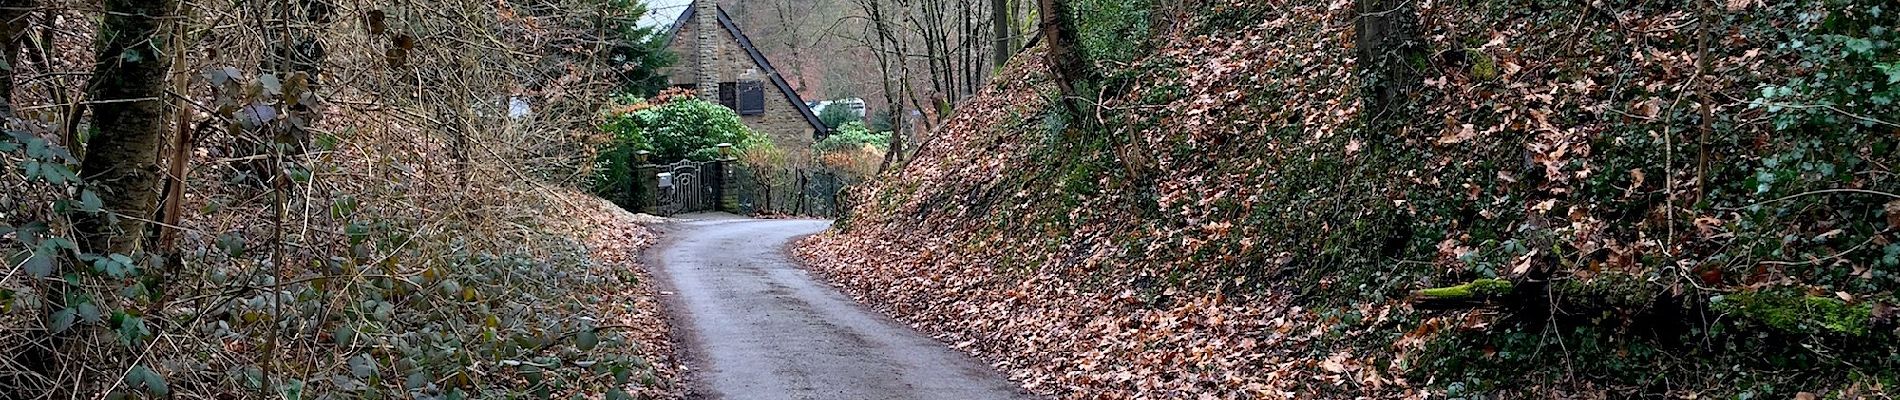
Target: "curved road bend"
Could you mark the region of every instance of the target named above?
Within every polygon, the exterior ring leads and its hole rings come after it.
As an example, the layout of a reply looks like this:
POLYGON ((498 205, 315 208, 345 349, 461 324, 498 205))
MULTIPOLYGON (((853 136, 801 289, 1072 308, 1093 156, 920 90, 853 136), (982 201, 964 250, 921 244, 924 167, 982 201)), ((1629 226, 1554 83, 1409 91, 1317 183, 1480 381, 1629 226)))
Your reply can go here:
POLYGON ((706 213, 674 226, 651 264, 676 292, 668 305, 686 342, 683 360, 691 368, 689 398, 726 399, 821 399, 825 400, 918 399, 1030 399, 990 367, 861 305, 809 274, 787 255, 785 248, 792 239, 824 230, 829 220, 756 220, 706 213))

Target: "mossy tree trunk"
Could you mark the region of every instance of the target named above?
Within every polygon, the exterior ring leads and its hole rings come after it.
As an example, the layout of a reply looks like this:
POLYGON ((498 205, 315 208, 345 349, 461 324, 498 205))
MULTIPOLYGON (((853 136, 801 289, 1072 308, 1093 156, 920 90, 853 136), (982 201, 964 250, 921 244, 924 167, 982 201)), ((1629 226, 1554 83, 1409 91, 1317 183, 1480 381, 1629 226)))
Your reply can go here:
POLYGON ((1072 117, 1084 121, 1081 91, 1088 87, 1095 79, 1092 66, 1082 52, 1071 3, 1067 0, 1039 0, 1039 7, 1038 11, 1042 36, 1047 42, 1046 54, 1050 69, 1063 95, 1063 105, 1072 117))
POLYGON ((169 127, 163 93, 170 59, 162 54, 160 47, 165 41, 158 37, 162 26, 178 8, 177 0, 105 0, 105 15, 99 28, 94 72, 88 83, 88 97, 91 102, 93 134, 88 142, 81 170, 83 176, 100 197, 108 214, 84 217, 79 221, 82 244, 87 252, 129 254, 137 251, 156 206, 160 177, 157 164, 159 146, 169 127))
MULTIPOLYGON (((1424 52, 1418 39, 1419 21, 1418 12, 1414 0, 1357 0, 1355 6, 1359 16, 1355 20, 1355 44, 1361 79, 1361 100, 1369 128, 1378 131, 1397 128, 1417 113, 1412 111, 1411 91, 1422 85, 1422 75, 1413 64, 1423 60, 1424 52)), ((1395 135, 1378 135, 1388 137, 1395 135)))
POLYGON ((37 0, 0 0, 0 39, 4 39, 4 65, 0 65, 0 117, 10 117, 15 115, 15 108, 11 101, 14 88, 14 68, 18 63, 22 45, 28 26, 27 16, 36 6, 37 0))
POLYGON ((1013 14, 1008 0, 990 0, 990 7, 991 26, 994 43, 992 49, 993 66, 994 70, 999 71, 1006 65, 1013 51, 1010 40, 1013 35, 1011 31, 1013 14))

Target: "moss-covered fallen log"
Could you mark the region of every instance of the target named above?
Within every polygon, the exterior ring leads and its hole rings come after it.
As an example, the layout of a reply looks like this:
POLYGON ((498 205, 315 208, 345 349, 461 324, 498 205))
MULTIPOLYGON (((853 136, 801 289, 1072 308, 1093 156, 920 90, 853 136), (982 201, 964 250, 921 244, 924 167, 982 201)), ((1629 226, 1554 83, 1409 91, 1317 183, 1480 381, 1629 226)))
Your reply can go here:
POLYGON ((1423 289, 1414 292, 1416 298, 1423 300, 1478 300, 1500 296, 1510 293, 1514 287, 1513 283, 1507 280, 1486 278, 1473 280, 1467 283, 1454 286, 1423 289))

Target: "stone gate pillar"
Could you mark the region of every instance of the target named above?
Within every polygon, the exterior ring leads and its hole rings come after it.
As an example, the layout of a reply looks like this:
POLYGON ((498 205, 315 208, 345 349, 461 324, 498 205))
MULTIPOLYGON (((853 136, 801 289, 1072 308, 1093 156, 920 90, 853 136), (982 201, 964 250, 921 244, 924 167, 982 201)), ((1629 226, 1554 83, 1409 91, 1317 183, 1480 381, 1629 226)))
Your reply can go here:
POLYGON ((715 189, 715 208, 721 211, 733 213, 740 213, 737 198, 739 186, 734 171, 737 166, 737 159, 734 152, 733 147, 730 143, 719 143, 718 148, 719 157, 713 164, 716 168, 713 173, 718 183, 715 189))
POLYGON ((633 176, 631 180, 634 206, 633 212, 652 214, 657 214, 658 196, 658 166, 650 163, 650 151, 643 150, 635 152, 633 163, 633 176))

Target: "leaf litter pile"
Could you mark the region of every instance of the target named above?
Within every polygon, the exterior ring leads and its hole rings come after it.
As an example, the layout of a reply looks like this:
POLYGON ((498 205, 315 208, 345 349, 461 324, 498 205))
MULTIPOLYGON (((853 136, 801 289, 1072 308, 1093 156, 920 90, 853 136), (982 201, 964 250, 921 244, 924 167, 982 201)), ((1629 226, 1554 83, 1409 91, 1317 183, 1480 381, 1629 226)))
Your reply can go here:
POLYGON ((641 252, 656 243, 656 233, 648 226, 662 221, 650 215, 632 213, 598 197, 576 194, 569 194, 580 206, 569 216, 585 235, 585 244, 598 272, 610 276, 622 276, 624 284, 595 287, 588 300, 600 306, 605 319, 602 326, 613 326, 630 346, 624 350, 627 356, 642 359, 645 370, 631 395, 653 399, 682 398, 683 392, 679 386, 682 370, 676 359, 668 321, 663 315, 658 291, 645 267, 639 263, 641 252))
POLYGON ((995 365, 1030 391, 1065 398, 1401 398, 1491 396, 1506 398, 1886 398, 1900 382, 1894 291, 1900 284, 1900 139, 1895 14, 1875 2, 1636 2, 1459 4, 1400 1, 1394 12, 1416 13, 1413 47, 1394 50, 1401 71, 1364 61, 1354 4, 1343 1, 1216 2, 1193 12, 1145 58, 1110 69, 1095 131, 1051 111, 1055 91, 1036 48, 1019 55, 982 94, 960 107, 906 168, 849 191, 850 217, 799 245, 799 255, 856 298, 995 365), (1394 98, 1367 95, 1380 84, 1400 87, 1394 98))

